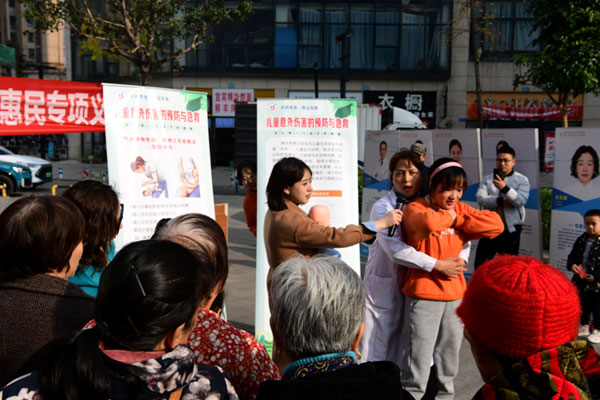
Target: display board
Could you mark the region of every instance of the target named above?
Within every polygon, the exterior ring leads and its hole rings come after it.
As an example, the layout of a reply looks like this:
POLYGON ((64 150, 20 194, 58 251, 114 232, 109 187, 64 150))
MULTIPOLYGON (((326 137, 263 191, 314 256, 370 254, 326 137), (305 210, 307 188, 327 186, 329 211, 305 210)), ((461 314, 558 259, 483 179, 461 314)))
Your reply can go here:
MULTIPOLYGON (((449 157, 460 163, 463 167, 467 175, 468 183, 467 189, 463 194, 461 201, 475 208, 479 208, 475 195, 478 189, 481 178, 481 166, 480 137, 478 129, 453 130, 433 130, 433 152, 434 159, 445 157, 449 157)), ((471 251, 467 266, 467 271, 464 276, 468 279, 473 272, 474 267, 475 254, 478 240, 471 241, 471 251)))
POLYGON ((600 147, 600 129, 584 128, 557 128, 555 136, 554 180, 552 198, 552 209, 550 247, 550 264, 560 268, 570 276, 572 274, 566 270, 566 260, 576 238, 584 232, 583 215, 590 209, 600 209, 600 187, 598 151, 600 147))
MULTIPOLYGON (((269 266, 267 262, 263 230, 263 222, 267 210, 266 187, 272 168, 280 159, 291 156, 299 158, 309 166, 313 173, 312 183, 313 191, 309 203, 301 207, 306 213, 314 205, 328 205, 331 216, 331 226, 340 227, 358 223, 357 141, 357 104, 355 100, 287 100, 259 99, 257 107, 257 170, 258 194, 257 219, 258 217, 256 268, 256 301, 255 326, 256 338, 270 350, 272 346, 272 336, 269 326, 269 313, 266 282, 269 266)), ((347 248, 339 249, 342 259, 358 273, 360 269, 358 245, 347 248)))
POLYGON ((496 168, 496 149, 500 141, 506 141, 516 152, 516 162, 514 169, 528 178, 530 185, 530 194, 524 209, 526 213, 520 240, 520 254, 531 256, 541 259, 542 255, 541 216, 539 186, 540 182, 539 171, 538 133, 536 129, 484 129, 481 136, 482 159, 482 179, 496 168))
POLYGON ((178 215, 194 212, 201 213, 214 218, 214 207, 207 121, 207 96, 203 93, 149 87, 103 84, 106 114, 106 136, 107 156, 110 182, 124 205, 123 227, 117 239, 118 246, 134 241, 148 239, 153 233, 157 222, 163 218, 172 218, 178 215))

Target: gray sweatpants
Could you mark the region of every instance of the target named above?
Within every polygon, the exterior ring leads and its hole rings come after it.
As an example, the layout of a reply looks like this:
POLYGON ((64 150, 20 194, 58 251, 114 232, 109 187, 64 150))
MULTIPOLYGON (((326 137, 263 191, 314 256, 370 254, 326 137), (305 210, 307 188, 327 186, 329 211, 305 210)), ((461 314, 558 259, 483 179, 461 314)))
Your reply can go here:
POLYGON ((438 385, 439 389, 435 399, 454 399, 454 393, 453 379, 458 374, 459 352, 463 334, 463 327, 455 312, 461 301, 437 301, 414 298, 406 296, 404 306, 404 323, 402 331, 402 338, 405 346, 401 368, 401 379, 403 387, 417 400, 421 399, 425 392, 430 372, 432 359, 436 366, 438 385))

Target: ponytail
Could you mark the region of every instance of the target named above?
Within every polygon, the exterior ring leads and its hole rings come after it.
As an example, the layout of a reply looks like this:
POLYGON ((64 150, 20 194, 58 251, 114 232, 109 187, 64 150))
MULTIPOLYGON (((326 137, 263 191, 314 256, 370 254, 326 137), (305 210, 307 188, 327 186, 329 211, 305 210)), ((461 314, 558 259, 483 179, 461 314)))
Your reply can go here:
POLYGON ((109 371, 113 371, 126 380, 129 387, 133 389, 140 384, 140 379, 135 372, 137 368, 128 364, 121 363, 105 356, 98 343, 108 336, 108 329, 102 324, 97 324, 94 328, 82 330, 65 344, 57 346, 46 355, 46 359, 39 371, 39 384, 41 397, 45 400, 77 400, 81 399, 100 400, 106 400, 110 398, 111 386, 109 371))

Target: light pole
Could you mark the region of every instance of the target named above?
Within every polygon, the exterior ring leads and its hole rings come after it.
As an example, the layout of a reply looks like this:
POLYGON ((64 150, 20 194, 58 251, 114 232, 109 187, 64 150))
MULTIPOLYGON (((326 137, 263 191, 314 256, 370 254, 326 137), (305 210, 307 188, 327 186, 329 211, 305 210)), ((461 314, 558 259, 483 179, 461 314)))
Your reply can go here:
POLYGON ((346 83, 348 79, 349 49, 350 39, 352 32, 350 29, 336 36, 336 43, 342 45, 341 57, 338 59, 341 63, 340 84, 340 98, 346 98, 346 83))

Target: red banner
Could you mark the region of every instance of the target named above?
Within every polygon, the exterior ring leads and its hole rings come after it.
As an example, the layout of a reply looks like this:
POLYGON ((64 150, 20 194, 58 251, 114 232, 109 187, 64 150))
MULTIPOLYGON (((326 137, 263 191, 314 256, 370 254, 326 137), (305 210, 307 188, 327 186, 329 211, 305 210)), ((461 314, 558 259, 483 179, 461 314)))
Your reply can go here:
POLYGON ((47 134, 89 132, 100 132, 105 130, 102 88, 101 84, 93 83, 6 77, 0 77, 0 136, 11 135, 47 134))
MULTIPOLYGON (((559 107, 525 107, 503 106, 493 106, 483 105, 482 108, 483 119, 520 120, 556 120, 560 122, 561 118, 559 107)), ((568 120, 581 120, 583 113, 583 105, 573 105, 568 107, 568 120)), ((477 104, 471 104, 471 113, 470 118, 477 119, 477 104)))

